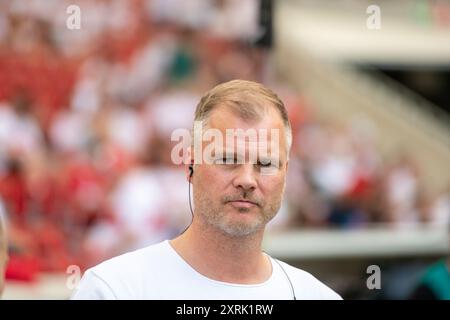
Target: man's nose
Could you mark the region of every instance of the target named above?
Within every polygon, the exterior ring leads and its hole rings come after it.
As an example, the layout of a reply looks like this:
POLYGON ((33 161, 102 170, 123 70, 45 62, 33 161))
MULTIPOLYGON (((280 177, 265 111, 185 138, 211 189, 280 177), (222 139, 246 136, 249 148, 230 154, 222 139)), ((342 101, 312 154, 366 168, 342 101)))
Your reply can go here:
POLYGON ((236 172, 236 176, 233 181, 234 187, 239 188, 241 188, 246 191, 252 191, 256 188, 257 184, 256 177, 256 172, 253 165, 251 164, 241 164, 236 172))

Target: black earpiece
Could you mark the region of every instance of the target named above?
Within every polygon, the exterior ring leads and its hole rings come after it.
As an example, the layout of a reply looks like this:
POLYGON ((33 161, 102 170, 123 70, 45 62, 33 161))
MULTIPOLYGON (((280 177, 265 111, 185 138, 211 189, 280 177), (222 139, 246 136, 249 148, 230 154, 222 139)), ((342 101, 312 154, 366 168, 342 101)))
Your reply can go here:
POLYGON ((193 166, 193 164, 190 164, 189 167, 190 174, 189 175, 190 179, 192 176, 194 171, 193 166))
POLYGON ((194 215, 192 207, 191 198, 191 190, 190 192, 191 184, 191 179, 194 173, 193 164, 190 164, 189 167, 189 177, 188 188, 188 192, 189 206, 191 214, 191 221, 189 225, 185 228, 183 232, 180 233, 181 236, 188 228, 189 228, 193 221, 194 215))

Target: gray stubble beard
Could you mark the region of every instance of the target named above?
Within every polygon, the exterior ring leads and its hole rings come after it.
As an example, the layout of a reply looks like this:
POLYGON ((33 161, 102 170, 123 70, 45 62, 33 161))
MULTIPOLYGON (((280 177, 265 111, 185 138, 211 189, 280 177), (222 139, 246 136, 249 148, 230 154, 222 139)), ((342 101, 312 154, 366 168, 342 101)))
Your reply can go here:
MULTIPOLYGON (((206 224, 220 231, 225 235, 236 238, 250 236, 263 229, 268 222, 274 218, 279 209, 281 202, 281 198, 276 204, 265 209, 262 213, 258 215, 258 219, 250 225, 247 223, 227 223, 226 217, 223 213, 223 207, 227 204, 223 204, 219 209, 207 198, 197 195, 198 202, 199 206, 196 212, 206 224)), ((237 210, 242 214, 246 214, 251 210, 247 208, 241 208, 237 210)), ((260 208, 264 208, 263 204, 260 208)))

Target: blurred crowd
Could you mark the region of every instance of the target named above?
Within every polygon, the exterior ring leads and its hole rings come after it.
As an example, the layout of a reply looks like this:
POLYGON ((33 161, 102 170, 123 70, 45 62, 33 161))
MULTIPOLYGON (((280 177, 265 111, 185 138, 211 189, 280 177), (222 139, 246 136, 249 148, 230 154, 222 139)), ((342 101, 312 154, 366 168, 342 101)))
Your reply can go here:
POLYGON ((423 223, 448 224, 450 217, 449 189, 437 194, 428 194, 422 185, 420 169, 406 153, 394 159, 383 159, 376 147, 376 130, 371 127, 369 119, 360 119, 348 127, 322 121, 314 115, 314 105, 308 98, 277 80, 270 48, 258 45, 260 1, 104 0, 72 0, 16 1, 0 1, 0 209, 6 212, 9 221, 10 255, 7 278, 31 280, 38 271, 65 271, 68 265, 75 264, 83 269, 112 256, 175 236, 189 224, 188 187, 183 167, 172 164, 170 154, 174 144, 169 137, 176 128, 191 128, 195 108, 202 94, 218 83, 237 78, 263 82, 278 92, 289 111, 294 133, 285 200, 279 214, 269 226, 273 231, 293 228, 345 228, 364 227, 374 223, 389 223, 399 226, 423 223), (82 20, 80 31, 66 28, 66 8, 72 4, 80 5, 82 20))

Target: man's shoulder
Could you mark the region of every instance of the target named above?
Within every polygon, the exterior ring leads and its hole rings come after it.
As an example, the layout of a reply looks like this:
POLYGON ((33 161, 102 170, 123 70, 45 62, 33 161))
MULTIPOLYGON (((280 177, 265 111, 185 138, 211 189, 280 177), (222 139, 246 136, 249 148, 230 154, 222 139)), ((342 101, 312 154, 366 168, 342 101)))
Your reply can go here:
POLYGON ((117 277, 133 275, 138 275, 141 271, 149 269, 156 266, 155 262, 161 259, 166 246, 165 241, 157 244, 152 245, 126 253, 120 255, 107 260, 89 269, 88 271, 94 274, 98 277, 105 279, 111 277, 117 277))
POLYGON ((167 253, 167 243, 163 242, 114 257, 99 264, 89 269, 85 272, 77 289, 71 299, 137 299, 143 297, 145 292, 145 285, 155 280, 153 273, 157 273, 158 268, 162 268, 160 261, 164 259, 165 253, 167 253))
POLYGON ((342 300, 341 296, 332 289, 322 282, 309 272, 293 266, 285 262, 277 260, 280 263, 284 270, 288 275, 293 285, 298 299, 314 299, 337 300, 342 300))

